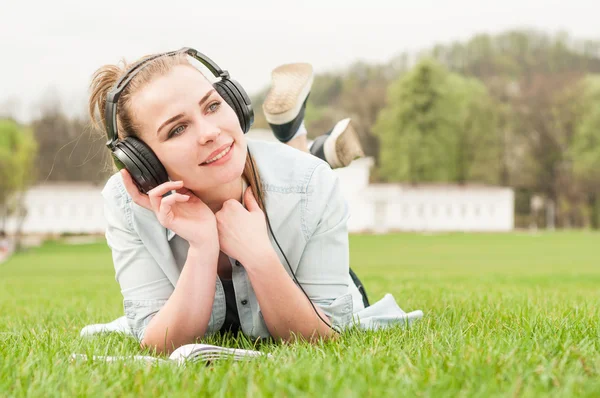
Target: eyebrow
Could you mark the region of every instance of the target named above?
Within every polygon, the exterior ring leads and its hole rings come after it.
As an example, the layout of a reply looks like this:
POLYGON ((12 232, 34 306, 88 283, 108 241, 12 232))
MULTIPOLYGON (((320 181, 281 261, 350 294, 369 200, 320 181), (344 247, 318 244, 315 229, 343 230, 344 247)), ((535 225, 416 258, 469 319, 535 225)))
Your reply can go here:
MULTIPOLYGON (((158 129, 157 132, 157 137, 162 129, 166 126, 175 121, 176 121, 184 116, 185 115, 181 113, 179 114, 174 116, 165 121, 158 129)), ((204 102, 206 102, 211 95, 215 92, 215 89, 211 89, 205 94, 199 102, 199 105, 202 106, 204 102)))

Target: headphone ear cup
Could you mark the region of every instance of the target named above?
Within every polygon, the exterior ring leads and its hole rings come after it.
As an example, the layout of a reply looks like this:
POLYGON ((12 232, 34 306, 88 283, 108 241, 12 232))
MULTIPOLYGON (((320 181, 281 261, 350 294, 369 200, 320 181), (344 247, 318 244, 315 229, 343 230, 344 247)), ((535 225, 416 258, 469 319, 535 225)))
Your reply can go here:
POLYGON ((213 86, 226 103, 233 109, 237 116, 241 127, 245 134, 245 121, 244 117, 243 112, 238 102, 224 83, 224 81, 218 81, 213 86))
POLYGON ((223 79, 215 83, 212 85, 221 96, 232 108, 238 117, 240 125, 244 133, 248 132, 254 120, 254 114, 250 100, 245 91, 240 84, 235 81, 227 79, 223 79))
POLYGON ((128 137, 122 142, 124 142, 134 148, 135 153, 146 163, 146 166, 155 179, 158 185, 168 181, 168 175, 165 168, 151 149, 142 141, 134 137, 128 137))
POLYGON ((228 79, 224 82, 230 90, 234 93, 234 97, 239 99, 238 102, 243 112, 246 126, 244 132, 247 133, 250 129, 253 124, 254 120, 254 113, 252 105, 250 98, 240 83, 232 79, 228 79))
POLYGON ((129 148, 121 144, 121 142, 117 142, 111 153, 115 164, 119 170, 126 169, 131 176, 133 181, 141 192, 146 193, 149 189, 150 183, 148 180, 149 171, 145 169, 145 167, 138 162, 134 162, 135 155, 132 154, 129 148))
POLYGON ((145 193, 169 180, 166 170, 154 153, 144 142, 134 137, 128 137, 119 142, 119 147, 128 155, 130 159, 137 167, 141 171, 137 176, 128 169, 128 170, 141 189, 145 193), (136 176, 140 181, 136 181, 136 176))

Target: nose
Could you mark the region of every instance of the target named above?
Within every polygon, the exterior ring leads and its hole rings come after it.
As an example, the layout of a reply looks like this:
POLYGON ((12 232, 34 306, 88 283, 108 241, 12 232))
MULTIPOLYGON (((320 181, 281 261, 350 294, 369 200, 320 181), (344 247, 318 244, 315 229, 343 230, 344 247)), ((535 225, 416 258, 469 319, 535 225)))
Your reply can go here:
POLYGON ((201 145, 205 145, 208 143, 215 142, 220 134, 221 132, 220 127, 215 123, 208 119, 211 118, 200 118, 197 122, 198 127, 197 132, 197 142, 201 145))

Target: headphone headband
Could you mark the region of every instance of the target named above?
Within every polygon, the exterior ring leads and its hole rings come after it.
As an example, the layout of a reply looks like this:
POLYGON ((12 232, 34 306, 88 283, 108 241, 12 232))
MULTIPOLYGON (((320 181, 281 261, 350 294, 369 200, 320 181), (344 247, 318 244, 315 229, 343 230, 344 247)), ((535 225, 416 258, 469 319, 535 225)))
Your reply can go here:
POLYGON ((137 62, 130 67, 122 77, 118 80, 113 88, 107 95, 105 109, 105 123, 108 137, 107 146, 113 150, 115 144, 118 140, 117 119, 117 107, 120 96, 130 82, 143 68, 148 62, 160 57, 167 56, 173 56, 177 54, 183 53, 187 54, 198 61, 206 67, 215 77, 219 77, 223 80, 229 80, 229 73, 223 70, 213 61, 207 56, 192 48, 184 47, 178 50, 162 53, 154 55, 137 62))

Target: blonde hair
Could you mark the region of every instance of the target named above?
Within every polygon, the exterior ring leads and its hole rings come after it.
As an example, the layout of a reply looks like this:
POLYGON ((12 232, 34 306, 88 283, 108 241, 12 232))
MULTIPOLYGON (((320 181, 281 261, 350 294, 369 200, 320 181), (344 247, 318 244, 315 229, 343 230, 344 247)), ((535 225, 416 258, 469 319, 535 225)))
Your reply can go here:
MULTIPOLYGON (((132 113, 132 99, 133 95, 155 78, 166 74, 174 67, 180 65, 188 65, 193 67, 184 53, 178 53, 174 55, 158 57, 147 62, 129 83, 120 96, 117 106, 117 115, 118 137, 121 141, 127 137, 135 137, 139 139, 139 127, 135 123, 135 119, 132 113)), ((105 65, 96 70, 92 77, 90 85, 90 94, 88 106, 89 115, 94 128, 102 130, 106 135, 106 124, 104 117, 106 106, 106 99, 108 94, 119 80, 134 63, 128 64, 124 59, 117 65, 105 65)), ((256 165, 248 151, 242 176, 250 186, 261 209, 266 213, 264 201, 264 193, 256 165)), ((141 58, 138 62, 153 56, 149 55, 141 58)))

